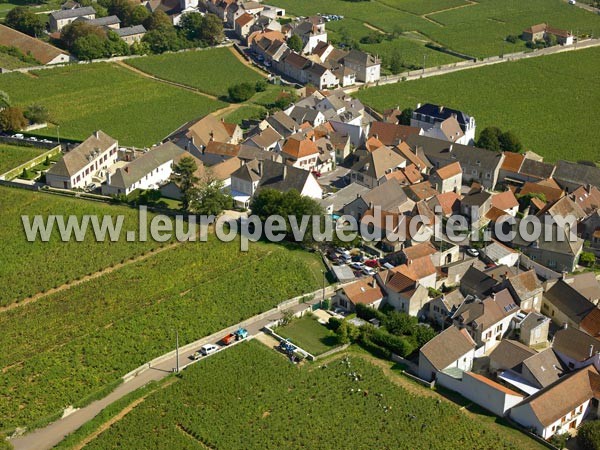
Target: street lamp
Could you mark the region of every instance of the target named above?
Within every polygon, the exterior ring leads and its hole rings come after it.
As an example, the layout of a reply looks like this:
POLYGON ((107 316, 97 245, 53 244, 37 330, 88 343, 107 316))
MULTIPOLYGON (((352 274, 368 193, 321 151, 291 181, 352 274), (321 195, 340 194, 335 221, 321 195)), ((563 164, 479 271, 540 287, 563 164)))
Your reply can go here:
POLYGON ((178 334, 178 330, 174 330, 176 331, 176 368, 175 372, 178 373, 179 373, 179 343, 178 334))
POLYGON ((58 144, 60 147, 60 125, 57 125, 57 136, 58 144))
POLYGON ((427 56, 425 52, 423 55, 423 65, 422 74, 424 74, 426 63, 426 56, 427 56))
POLYGON ((323 288, 322 295, 321 308, 323 305, 323 303, 325 299, 325 294, 326 276, 326 271, 324 270, 322 270, 323 278, 323 288))

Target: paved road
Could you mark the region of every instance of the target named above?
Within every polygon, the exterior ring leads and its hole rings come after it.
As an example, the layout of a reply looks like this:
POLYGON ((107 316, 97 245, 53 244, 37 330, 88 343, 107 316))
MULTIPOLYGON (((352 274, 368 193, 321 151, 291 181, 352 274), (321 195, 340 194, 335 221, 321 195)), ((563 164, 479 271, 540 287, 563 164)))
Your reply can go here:
MULTIPOLYGON (((16 450, 48 450, 94 417, 106 407, 117 400, 152 381, 159 380, 171 374, 176 366, 176 358, 173 356, 150 368, 128 381, 121 384, 111 393, 105 397, 92 403, 45 427, 19 437, 15 438, 10 441, 16 450)), ((282 318, 283 312, 277 311, 262 318, 254 317, 243 323, 250 335, 254 335, 269 323, 282 318)), ((201 346, 207 343, 216 343, 229 332, 224 330, 198 341, 196 346, 186 352, 180 352, 179 361, 180 368, 191 362, 190 356, 201 346)), ((322 290, 315 291, 315 299, 310 303, 301 303, 285 309, 285 311, 299 312, 309 307, 322 299, 322 290)), ((332 288, 328 288, 325 295, 330 295, 332 288)))

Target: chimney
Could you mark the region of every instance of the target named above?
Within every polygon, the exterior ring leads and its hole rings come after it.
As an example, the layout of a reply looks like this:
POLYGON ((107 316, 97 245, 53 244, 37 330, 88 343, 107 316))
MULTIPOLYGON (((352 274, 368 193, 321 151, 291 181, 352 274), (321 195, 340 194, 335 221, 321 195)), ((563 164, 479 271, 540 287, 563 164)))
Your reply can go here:
POLYGON ((450 144, 449 148, 449 152, 452 152, 453 150, 453 144, 450 144))
POLYGON ((563 325, 563 329, 566 329, 564 330, 568 329, 568 323, 565 322, 563 325))
MULTIPOLYGON (((263 163, 262 161, 258 161, 258 174, 261 178, 263 174, 263 163)), ((285 176, 285 173, 284 174, 285 176)))
POLYGON ((566 271, 562 271, 561 274, 561 280, 564 280, 562 281, 566 280, 567 276, 567 272, 566 271))
POLYGON ((129 168, 130 167, 126 166, 125 165, 124 170, 126 173, 129 173, 129 168))
POLYGON ((221 118, 221 123, 224 123, 224 117, 221 118))
POLYGON ((378 140, 378 133, 374 133, 373 136, 374 138, 378 140))
POLYGON ((284 163, 283 168, 282 175, 284 180, 286 179, 287 171, 287 167, 284 163))
POLYGON ((442 113, 444 109, 444 107, 445 106, 441 105, 439 107, 439 113, 442 113))
POLYGON ((418 109, 423 105, 421 103, 417 103, 417 109, 418 109))
POLYGON ((98 130, 94 132, 94 136, 98 139, 99 139, 99 132, 98 130))
POLYGON ((589 357, 592 357, 594 353, 594 345, 592 345, 594 344, 590 345, 589 353, 589 357))
POLYGON ((215 140, 214 139, 214 132, 211 130, 210 134, 209 132, 210 140, 211 141, 215 140))
POLYGON ((371 287, 374 288, 375 288, 377 283, 376 284, 376 280, 374 276, 371 283, 371 287))

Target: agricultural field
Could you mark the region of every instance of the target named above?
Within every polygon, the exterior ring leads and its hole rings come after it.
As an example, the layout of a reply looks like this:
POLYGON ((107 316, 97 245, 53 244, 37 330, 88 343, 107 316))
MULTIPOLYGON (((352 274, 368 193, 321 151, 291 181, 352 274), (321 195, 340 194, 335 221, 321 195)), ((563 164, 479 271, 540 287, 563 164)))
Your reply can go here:
POLYGON ((37 4, 34 4, 35 2, 24 0, 9 0, 4 2, 0 2, 0 22, 3 21, 8 12, 15 7, 20 6, 27 6, 31 8, 36 12, 49 11, 55 10, 60 8, 61 1, 55 0, 50 0, 50 1, 37 4))
MULTIPOLYGON (((60 138, 84 140, 95 130, 100 129, 119 140, 121 145, 149 146, 161 140, 184 123, 225 106, 226 104, 186 90, 143 77, 122 66, 106 63, 95 63, 87 65, 76 65, 32 72, 26 74, 12 73, 0 75, 0 86, 7 92, 15 105, 25 107, 34 102, 45 105, 50 111, 53 123, 60 125, 60 138)), ((58 129, 52 127, 35 131, 38 135, 56 137, 58 129)))
MULTIPOLYGON (((274 4, 285 8, 288 14, 307 16, 319 13, 344 15, 345 19, 335 24, 327 23, 333 29, 344 26, 347 19, 352 19, 389 33, 397 32, 412 33, 416 32, 430 41, 453 50, 478 58, 525 50, 524 42, 520 41, 516 44, 503 43, 508 35, 520 35, 523 29, 538 23, 546 22, 555 27, 570 30, 578 34, 592 34, 596 36, 600 35, 600 16, 591 13, 572 6, 561 0, 531 0, 524 2, 517 0, 480 0, 476 2, 456 0, 376 0, 356 2, 341 0, 324 0, 317 2, 306 0, 273 0, 274 4)), ((356 29, 355 23, 348 28, 356 29)))
MULTIPOLYGON (((0 346, 3 350, 0 355, 0 393, 0 433, 18 426, 39 426, 60 414, 67 405, 79 405, 115 386, 123 375, 147 361, 172 349, 175 329, 179 332, 180 346, 274 307, 278 302, 320 288, 322 263, 316 254, 281 245, 259 243, 251 244, 248 252, 239 252, 239 242, 221 243, 211 235, 207 242, 185 243, 120 268, 104 275, 16 308, 0 313, 0 346)), ((69 265, 64 248, 60 260, 63 267, 69 265)), ((46 265, 55 263, 55 258, 42 256, 46 265)), ((27 279, 35 279, 35 271, 29 270, 27 279)))
MULTIPOLYGON (((0 280, 2 285, 11 287, 0 291, 0 307, 22 300, 39 292, 45 291, 141 254, 159 246, 155 241, 126 243, 124 234, 119 242, 100 242, 95 241, 90 231, 83 242, 61 242, 58 231, 54 230, 50 242, 42 242, 39 238, 34 242, 28 242, 25 235, 21 215, 29 215, 32 221, 34 215, 75 215, 80 217, 84 214, 95 215, 124 215, 123 229, 138 230, 138 210, 123 207, 12 188, 0 187, 0 218, 3 225, 0 229, 0 240, 3 245, 3 260, 0 266, 0 280)), ((0 157, 5 158, 2 150, 0 157)))
MULTIPOLYGON (((0 175, 42 154, 44 151, 33 147, 19 146, 0 144, 0 175)), ((4 212, 0 211, 0 216, 4 212)))
POLYGON ((255 71, 243 65, 233 53, 234 49, 226 48, 218 48, 207 50, 193 51, 144 57, 127 60, 128 64, 142 71, 155 76, 159 78, 179 83, 196 88, 205 93, 216 96, 227 96, 228 87, 244 82, 252 83, 265 78, 255 71))
POLYGON ((319 355, 335 347, 338 343, 337 337, 334 332, 330 330, 319 322, 315 316, 308 316, 306 315, 301 318, 295 319, 288 324, 284 326, 276 328, 274 331, 281 336, 288 339, 296 345, 307 351, 313 355, 319 355))
POLYGON ((0 51, 0 68, 8 70, 32 66, 33 64, 24 62, 21 60, 4 52, 0 51))
POLYGON ((260 105, 250 105, 244 105, 236 109, 232 112, 224 116, 223 119, 227 122, 231 123, 235 123, 241 125, 243 120, 256 119, 262 118, 266 112, 266 108, 260 105))
POLYGON ((600 92, 592 87, 597 79, 600 68, 600 47, 477 68, 434 77, 371 88, 361 91, 357 95, 360 100, 379 111, 398 105, 402 108, 414 107, 419 103, 435 103, 462 110, 475 117, 478 132, 491 125, 514 131, 521 139, 526 149, 542 154, 550 163, 560 159, 600 161, 596 144, 600 138, 600 129, 596 126, 600 121, 600 109, 591 106, 600 104, 600 92))
POLYGON ((328 361, 327 368, 309 364, 298 367, 279 354, 255 341, 241 344, 203 360, 183 372, 179 380, 152 394, 127 415, 92 440, 85 448, 91 450, 152 448, 157 449, 184 448, 188 449, 227 448, 263 449, 267 448, 306 449, 356 448, 369 449, 423 449, 472 448, 475 442, 480 449, 538 449, 545 448, 515 430, 461 410, 458 406, 433 395, 424 388, 411 384, 410 391, 400 386, 411 382, 388 370, 384 373, 380 368, 352 352, 346 357, 340 355, 328 361), (351 373, 359 375, 359 381, 351 373))

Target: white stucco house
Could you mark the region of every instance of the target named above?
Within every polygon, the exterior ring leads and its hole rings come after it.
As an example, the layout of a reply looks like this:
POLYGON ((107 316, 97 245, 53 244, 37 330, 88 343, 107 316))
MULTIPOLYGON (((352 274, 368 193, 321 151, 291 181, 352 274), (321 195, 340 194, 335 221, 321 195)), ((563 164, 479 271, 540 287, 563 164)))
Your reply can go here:
POLYGON ((46 173, 46 184, 52 187, 65 189, 84 188, 96 179, 104 179, 103 173, 118 160, 118 141, 101 131, 95 131, 92 135, 76 147, 65 154, 62 159, 52 166, 46 173))

